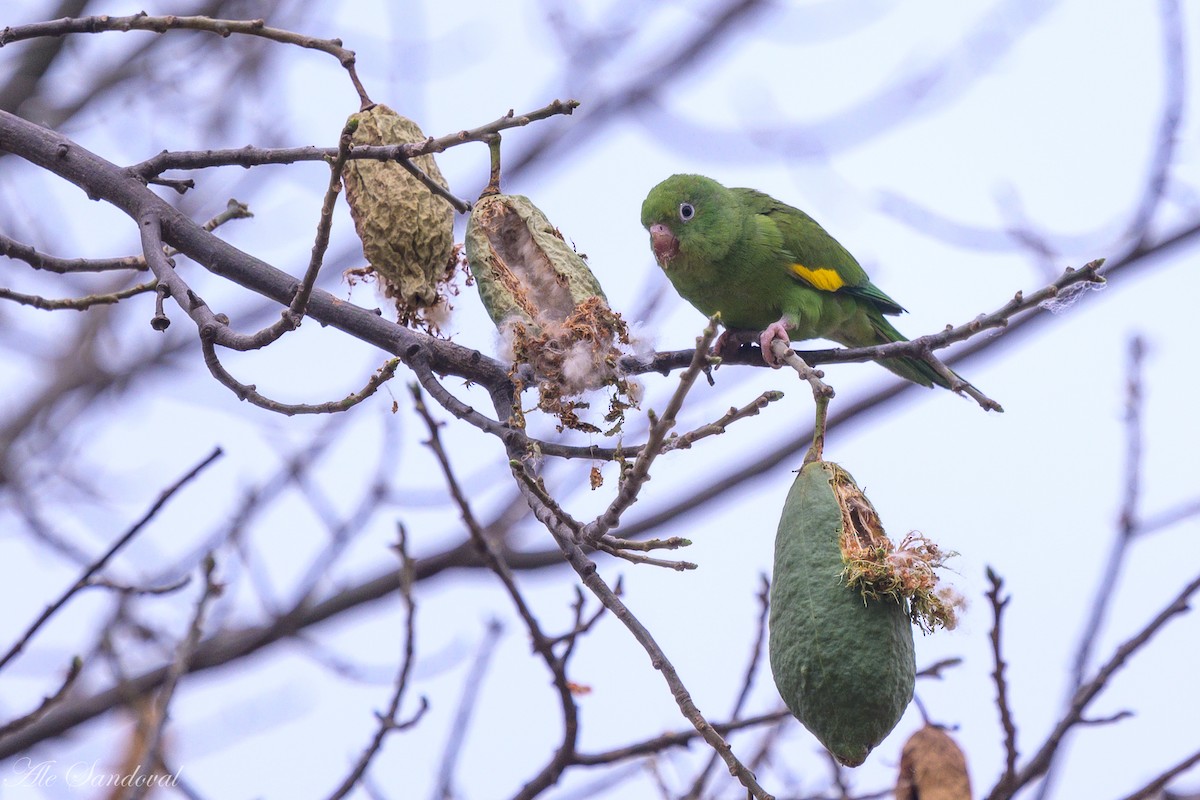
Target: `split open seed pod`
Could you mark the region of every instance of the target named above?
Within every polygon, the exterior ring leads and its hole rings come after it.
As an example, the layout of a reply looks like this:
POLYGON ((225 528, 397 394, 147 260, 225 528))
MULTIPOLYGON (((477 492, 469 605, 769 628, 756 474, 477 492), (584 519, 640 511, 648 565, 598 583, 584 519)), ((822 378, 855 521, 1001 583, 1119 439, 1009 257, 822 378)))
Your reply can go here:
POLYGON ((773 578, 770 591, 769 652, 772 673, 781 697, 798 720, 845 766, 860 766, 869 754, 895 727, 911 700, 915 684, 915 659, 912 629, 905 600, 886 596, 867 599, 843 580, 843 539, 883 532, 875 512, 846 471, 833 462, 817 461, 803 466, 785 501, 776 537, 773 578))
POLYGON ((915 684, 914 624, 927 632, 939 627, 953 628, 961 600, 953 590, 939 586, 935 571, 950 555, 920 534, 910 534, 896 547, 888 538, 876 510, 848 472, 836 463, 816 460, 802 467, 785 501, 775 543, 774 575, 770 595, 770 663, 778 690, 791 711, 844 766, 858 766, 898 723, 912 697, 915 684))
MULTIPOLYGON (((453 207, 397 162, 386 162, 370 159, 349 159, 342 174, 345 194, 366 259, 379 280, 385 296, 394 298, 401 323, 436 331, 438 318, 444 314, 448 284, 454 275, 453 207)), ((347 123, 354 146, 389 145, 422 142, 427 139, 417 124, 384 105, 378 104, 350 116, 347 123)), ((439 186, 449 188, 431 153, 414 158, 411 162, 439 186)))
POLYGON ((561 426, 596 432, 600 429, 580 419, 576 411, 587 404, 576 399, 581 393, 608 385, 614 389, 606 421, 619 425, 622 411, 634 403, 635 386, 623 378, 616 364, 622 354, 617 345, 628 342, 628 328, 620 316, 609 308, 601 287, 582 256, 575 251, 530 199, 521 195, 485 194, 475 203, 467 225, 465 251, 483 305, 499 331, 503 345, 516 367, 527 363, 538 382, 540 409, 558 416, 561 426))
POLYGON ((566 321, 580 304, 594 297, 605 300, 602 288, 584 259, 569 246, 558 231, 527 196, 495 194, 482 196, 474 205, 467 227, 465 247, 468 260, 485 309, 500 330, 518 321, 532 329, 566 321))

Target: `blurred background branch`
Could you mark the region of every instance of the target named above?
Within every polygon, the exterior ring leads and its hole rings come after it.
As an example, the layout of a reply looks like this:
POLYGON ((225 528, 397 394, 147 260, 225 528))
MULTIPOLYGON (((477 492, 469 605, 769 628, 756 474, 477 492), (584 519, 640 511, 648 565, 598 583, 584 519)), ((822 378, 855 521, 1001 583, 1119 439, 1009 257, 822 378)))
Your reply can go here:
MULTIPOLYGON (((0 109, 63 136, 115 165, 100 195, 151 196, 199 230, 236 202, 255 217, 211 231, 209 250, 171 249, 171 269, 232 333, 272 327, 308 264, 339 131, 361 100, 337 61, 300 52, 309 37, 352 52, 360 84, 447 142, 506 108, 540 108, 552 97, 579 98, 580 109, 505 133, 504 183, 549 209, 643 341, 644 409, 665 409, 691 353, 684 350, 703 322, 665 289, 635 218, 645 189, 670 172, 716 172, 809 208, 914 312, 909 332, 933 334, 1103 255, 1107 290, 1042 305, 948 351, 1008 409, 1001 424, 967 405, 897 382, 873 364, 836 366, 854 353, 804 350, 836 389, 827 435, 895 525, 953 533, 967 589, 984 596, 983 563, 1005 574, 1004 685, 1013 729, 997 735, 990 645, 980 618, 954 637, 922 639, 919 662, 963 661, 921 694, 933 717, 954 723, 977 785, 1060 798, 1096 795, 1092 763, 1126 764, 1100 788, 1138 798, 1185 798, 1195 786, 1194 702, 1179 676, 1196 624, 1175 599, 1193 566, 1183 557, 1200 521, 1196 427, 1191 420, 1188 279, 1200 236, 1193 42, 1197 9, 1171 0, 1107 16, 1081 0, 1001 0, 984 9, 907 10, 892 2, 782 4, 744 0, 655 5, 617 0, 591 8, 545 0, 472 16, 413 1, 394 11, 369 4, 186 0, 150 14, 265 20, 284 40, 180 30, 38 36, 0 46, 0 109), (247 291, 204 269, 235 249, 274 267, 266 291, 247 291), (123 166, 152 165, 163 149, 182 159, 147 185, 123 166), (1102 687, 1106 733, 1076 727, 1102 687), (236 152, 268 154, 251 170, 200 162, 236 152), (1107 552, 1098 533, 1114 515, 1119 525, 1107 552)), ((611 532, 622 539, 689 540, 690 573, 636 568, 571 544, 575 575, 529 504, 554 517, 509 470, 519 436, 547 444, 528 474, 569 520, 598 518, 625 477, 619 454, 650 436, 649 414, 631 414, 619 439, 562 433, 531 411, 528 431, 502 435, 507 366, 465 285, 445 343, 394 331, 375 288, 342 280, 363 258, 343 205, 334 207, 311 319, 254 356, 220 352, 230 383, 288 410, 361 387, 389 350, 458 418, 435 430, 455 472, 420 445, 428 425, 381 375, 345 414, 285 419, 238 402, 209 375, 193 323, 148 280, 136 225, 36 167, 0 138, 0 517, 5 649, 18 642, 0 688, 0 769, 16 781, 19 758, 120 762, 140 725, 146 769, 182 768, 192 794, 296 794, 271 754, 281 746, 311 768, 301 778, 362 796, 726 796, 740 791, 696 739, 722 740, 766 789, 784 797, 884 796, 892 785, 898 734, 858 773, 831 772, 818 747, 784 714, 761 662, 760 586, 783 489, 812 437, 806 386, 731 362, 707 373, 678 411, 681 430, 694 431, 764 396, 726 432, 661 454, 611 532), (622 626, 595 624, 577 593, 589 572, 656 641, 686 703, 670 697, 622 626), (219 443, 227 455, 110 561, 106 549, 166 481, 219 443), (77 592, 28 641, 21 634, 61 587, 98 562, 100 591, 77 592), (680 707, 694 706, 734 710, 705 730, 680 730, 680 707), (187 582, 211 552, 221 565, 221 593, 187 582), (36 298, 90 298, 82 310, 39 310, 36 298), (407 530, 402 571, 390 553, 397 521, 407 530), (380 685, 392 693, 391 710, 375 720, 380 685), (487 684, 472 687, 480 654, 488 653, 487 684), (425 700, 406 715, 399 702, 414 691, 425 700), (151 331, 159 316, 187 323, 151 331), (147 718, 154 697, 172 704, 147 718)), ((482 134, 439 155, 455 196, 473 199, 489 177, 482 134)), ((6 27, 112 12, 88 2, 22 0, 4 10, 6 27)))

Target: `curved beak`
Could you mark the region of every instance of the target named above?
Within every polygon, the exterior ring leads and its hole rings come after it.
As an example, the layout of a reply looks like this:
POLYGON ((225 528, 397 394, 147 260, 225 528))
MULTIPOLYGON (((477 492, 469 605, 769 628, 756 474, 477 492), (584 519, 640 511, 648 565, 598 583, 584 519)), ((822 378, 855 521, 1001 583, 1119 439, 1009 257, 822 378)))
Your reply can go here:
POLYGON ((649 227, 652 248, 657 262, 665 271, 670 263, 679 253, 679 241, 665 224, 657 223, 649 227))

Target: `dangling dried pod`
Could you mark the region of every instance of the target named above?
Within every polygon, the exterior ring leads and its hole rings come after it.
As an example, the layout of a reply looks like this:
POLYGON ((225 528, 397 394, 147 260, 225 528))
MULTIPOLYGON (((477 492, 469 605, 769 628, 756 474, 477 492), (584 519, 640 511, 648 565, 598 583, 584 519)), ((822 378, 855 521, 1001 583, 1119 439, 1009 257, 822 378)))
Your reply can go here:
POLYGON ((903 747, 895 791, 895 800, 971 800, 971 788, 965 755, 954 740, 941 728, 928 725, 912 735, 903 747))
MULTIPOLYGON (((453 208, 448 201, 433 192, 399 163, 365 159, 350 159, 342 172, 346 199, 371 270, 378 276, 386 297, 394 298, 401 323, 436 330, 438 317, 445 311, 446 287, 454 273, 453 208)), ((384 105, 378 104, 350 116, 347 123, 354 146, 387 145, 421 142, 426 138, 417 124, 384 105)), ((437 185, 449 188, 431 153, 411 159, 437 185)))
POLYGON ((586 405, 570 399, 586 391, 608 385, 616 388, 607 421, 618 422, 622 410, 632 404, 632 387, 621 375, 616 365, 621 353, 616 344, 628 342, 628 330, 620 315, 610 309, 600 285, 582 256, 574 251, 541 211, 525 195, 485 194, 475 203, 467 225, 465 252, 482 301, 517 365, 528 364, 538 379, 540 408, 557 416, 564 427, 593 431, 600 429, 580 420, 575 410, 586 405))

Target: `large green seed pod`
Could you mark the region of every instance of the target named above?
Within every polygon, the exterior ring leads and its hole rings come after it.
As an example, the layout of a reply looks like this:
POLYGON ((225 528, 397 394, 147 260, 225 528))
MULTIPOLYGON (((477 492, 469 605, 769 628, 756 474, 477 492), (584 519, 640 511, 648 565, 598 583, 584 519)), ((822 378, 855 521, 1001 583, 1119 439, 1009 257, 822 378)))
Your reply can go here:
POLYGON ((474 205, 466 230, 465 251, 484 306, 494 323, 502 329, 516 320, 539 328, 547 321, 564 322, 580 304, 592 297, 605 298, 600 285, 582 257, 571 248, 542 212, 526 196, 494 194, 481 197, 474 205))
MULTIPOLYGON (((380 279, 387 296, 396 298, 403 323, 414 321, 418 311, 437 305, 441 299, 439 288, 451 273, 454 211, 449 202, 435 194, 400 164, 369 159, 351 159, 342 172, 346 198, 367 260, 380 279)), ((355 146, 388 145, 421 142, 426 138, 417 124, 382 104, 378 104, 350 116, 347 125, 353 128, 351 138, 355 146)), ((448 185, 431 153, 413 158, 411 162, 444 189, 448 185)))
POLYGON ((887 596, 870 597, 845 583, 843 549, 852 536, 860 546, 886 538, 877 515, 850 475, 833 462, 807 463, 798 475, 786 499, 775 542, 774 573, 770 594, 770 661, 777 688, 789 709, 844 766, 859 766, 896 725, 912 698, 915 682, 914 642, 907 603, 903 598, 887 596))

